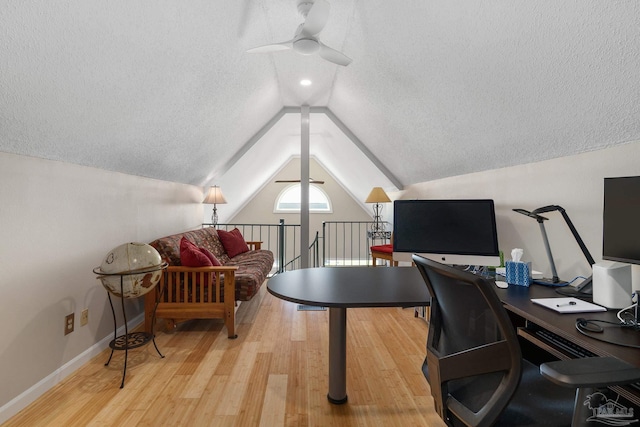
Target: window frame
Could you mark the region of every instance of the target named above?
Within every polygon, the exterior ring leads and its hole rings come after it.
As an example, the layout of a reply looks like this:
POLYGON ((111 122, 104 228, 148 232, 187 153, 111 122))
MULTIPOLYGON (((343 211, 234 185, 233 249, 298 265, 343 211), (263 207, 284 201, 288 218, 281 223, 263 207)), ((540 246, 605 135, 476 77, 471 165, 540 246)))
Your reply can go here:
MULTIPOLYGON (((284 209, 280 207, 282 197, 296 188, 300 188, 301 184, 299 183, 293 183, 280 191, 274 203, 274 213, 286 214, 287 213, 293 214, 300 213, 301 202, 298 202, 298 207, 290 209, 284 209)), ((323 196, 327 205, 327 209, 318 209, 309 207, 309 213, 318 214, 329 214, 333 213, 332 203, 330 198, 328 195, 320 186, 309 183, 310 206, 311 204, 311 196, 312 188, 323 196)), ((301 193, 298 190, 298 195, 301 193)))

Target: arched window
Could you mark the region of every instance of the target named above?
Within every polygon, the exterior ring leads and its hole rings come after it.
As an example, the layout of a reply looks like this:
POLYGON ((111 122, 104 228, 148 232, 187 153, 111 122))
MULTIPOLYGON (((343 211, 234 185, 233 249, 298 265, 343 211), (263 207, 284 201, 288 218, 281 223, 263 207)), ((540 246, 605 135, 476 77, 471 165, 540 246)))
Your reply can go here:
MULTIPOLYGON (((277 198, 274 211, 277 213, 291 213, 300 212, 301 202, 301 186, 299 183, 290 186, 281 191, 281 192, 277 198)), ((332 211, 330 200, 326 193, 318 186, 311 184, 309 186, 309 211, 313 213, 331 213, 332 211)))

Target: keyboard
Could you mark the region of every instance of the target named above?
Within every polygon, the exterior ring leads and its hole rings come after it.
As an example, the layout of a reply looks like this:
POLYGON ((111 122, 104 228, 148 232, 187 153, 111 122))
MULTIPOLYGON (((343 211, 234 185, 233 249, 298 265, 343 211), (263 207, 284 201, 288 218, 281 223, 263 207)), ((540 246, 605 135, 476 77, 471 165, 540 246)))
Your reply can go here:
POLYGON ((542 340, 564 351, 568 354, 576 358, 592 357, 596 357, 597 355, 564 338, 544 329, 535 330, 535 334, 542 340))

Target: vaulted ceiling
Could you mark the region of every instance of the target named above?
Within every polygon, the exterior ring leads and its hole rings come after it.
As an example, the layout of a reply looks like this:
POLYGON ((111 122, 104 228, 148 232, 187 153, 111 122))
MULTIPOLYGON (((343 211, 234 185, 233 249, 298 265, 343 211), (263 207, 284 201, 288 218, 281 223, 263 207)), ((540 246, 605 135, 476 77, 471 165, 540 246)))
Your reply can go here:
POLYGON ((159 179, 204 186, 220 182, 233 187, 240 201, 259 189, 290 157, 299 154, 300 124, 299 106, 311 105, 311 152, 356 198, 363 199, 373 185, 393 190, 412 183, 574 154, 640 139, 640 1, 488 0, 332 0, 328 23, 320 34, 321 41, 354 59, 347 67, 288 51, 265 54, 246 54, 248 48, 290 39, 304 18, 297 13, 297 0, 166 0, 152 1, 124 0, 0 1, 0 151, 57 160, 159 179), (307 88, 298 84, 303 77, 313 81, 307 88))

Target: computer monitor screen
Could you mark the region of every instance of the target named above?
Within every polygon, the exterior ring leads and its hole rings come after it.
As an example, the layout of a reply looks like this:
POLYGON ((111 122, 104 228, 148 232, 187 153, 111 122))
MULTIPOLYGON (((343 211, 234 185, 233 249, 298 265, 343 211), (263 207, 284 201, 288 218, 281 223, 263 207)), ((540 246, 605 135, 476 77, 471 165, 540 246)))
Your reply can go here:
POLYGON ((493 200, 483 199, 471 200, 395 200, 394 207, 393 243, 394 260, 403 261, 411 261, 411 255, 415 253, 430 259, 447 264, 463 265, 496 266, 500 264, 494 204, 493 200))
POLYGON ((603 259, 627 263, 640 264, 640 176, 630 177, 604 178, 603 236, 603 259))

